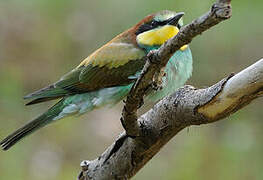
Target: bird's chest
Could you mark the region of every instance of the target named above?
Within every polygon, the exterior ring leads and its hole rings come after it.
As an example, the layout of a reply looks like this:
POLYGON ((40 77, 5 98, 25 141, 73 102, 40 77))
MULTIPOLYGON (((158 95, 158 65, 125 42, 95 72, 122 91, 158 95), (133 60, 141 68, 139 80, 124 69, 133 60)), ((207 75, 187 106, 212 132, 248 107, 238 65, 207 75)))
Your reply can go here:
POLYGON ((178 50, 170 59, 165 68, 163 71, 163 75, 164 75, 161 80, 162 81, 159 80, 158 82, 162 82, 161 87, 162 85, 162 89, 151 93, 150 94, 148 98, 153 101, 156 101, 173 92, 180 87, 183 86, 192 73, 192 57, 191 52, 189 48, 188 48, 184 51, 178 50))

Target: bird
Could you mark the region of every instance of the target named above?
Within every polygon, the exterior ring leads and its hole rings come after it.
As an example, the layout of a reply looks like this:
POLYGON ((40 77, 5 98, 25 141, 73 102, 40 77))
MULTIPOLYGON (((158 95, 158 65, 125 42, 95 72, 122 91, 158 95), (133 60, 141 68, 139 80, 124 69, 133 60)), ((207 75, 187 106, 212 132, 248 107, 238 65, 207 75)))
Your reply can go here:
MULTIPOLYGON (((0 142, 1 148, 7 150, 23 138, 48 124, 69 116, 76 115, 81 115, 85 113, 104 106, 113 106, 125 98, 128 94, 133 85, 141 73, 146 61, 146 57, 149 52, 153 50, 157 50, 169 39, 175 36, 180 30, 183 25, 183 18, 184 13, 167 10, 163 10, 149 15, 144 18, 132 27, 118 35, 110 41, 92 53, 77 66, 72 70, 63 76, 56 82, 50 85, 32 93, 23 98, 30 101, 25 105, 31 105, 48 101, 58 99, 58 102, 42 114, 12 133, 0 142)), ((146 100, 156 102, 185 84, 192 74, 192 54, 188 44, 186 44, 173 54, 169 60, 165 68, 165 74, 162 78, 162 88, 157 90, 153 90, 147 94, 146 100)))

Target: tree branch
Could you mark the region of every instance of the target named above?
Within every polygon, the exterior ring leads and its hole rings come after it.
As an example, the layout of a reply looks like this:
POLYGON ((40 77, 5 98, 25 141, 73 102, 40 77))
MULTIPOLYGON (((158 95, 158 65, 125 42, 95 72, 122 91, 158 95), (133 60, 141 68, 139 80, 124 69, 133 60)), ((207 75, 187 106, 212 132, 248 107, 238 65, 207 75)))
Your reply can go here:
MULTIPOLYGON (((191 86, 186 86, 178 90, 173 94, 165 98, 158 103, 149 111, 140 117, 138 121, 143 134, 141 136, 134 138, 126 138, 119 149, 106 161, 108 157, 118 140, 117 140, 98 158, 92 161, 84 161, 82 164, 85 169, 81 175, 87 179, 128 179, 135 175, 168 141, 183 129, 192 125, 198 125, 210 123, 220 120, 226 117, 247 105, 254 99, 263 95, 263 58, 261 60, 235 75, 231 75, 212 86, 204 89, 196 89, 191 86)), ((121 138, 125 133, 123 131, 121 138)))

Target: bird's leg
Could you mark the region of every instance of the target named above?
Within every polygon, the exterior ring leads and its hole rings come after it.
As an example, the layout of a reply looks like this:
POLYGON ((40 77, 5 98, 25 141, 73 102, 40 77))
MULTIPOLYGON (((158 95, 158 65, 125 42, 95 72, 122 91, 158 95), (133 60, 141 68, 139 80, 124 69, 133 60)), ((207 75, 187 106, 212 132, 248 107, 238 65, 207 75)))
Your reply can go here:
MULTIPOLYGON (((155 72, 155 73, 153 77, 152 85, 152 89, 156 91, 162 89, 164 84, 163 83, 163 77, 167 76, 166 75, 165 71, 165 67, 162 67, 159 71, 155 72)), ((150 52, 148 57, 150 62, 154 64, 160 64, 160 60, 157 58, 155 58, 159 56, 155 54, 158 54, 158 50, 153 50, 151 51, 150 52)))
POLYGON ((162 68, 161 68, 159 72, 156 72, 153 78, 153 80, 152 87, 155 91, 160 90, 162 89, 164 84, 163 83, 163 77, 167 76, 166 75, 165 71, 165 67, 164 67, 162 68))

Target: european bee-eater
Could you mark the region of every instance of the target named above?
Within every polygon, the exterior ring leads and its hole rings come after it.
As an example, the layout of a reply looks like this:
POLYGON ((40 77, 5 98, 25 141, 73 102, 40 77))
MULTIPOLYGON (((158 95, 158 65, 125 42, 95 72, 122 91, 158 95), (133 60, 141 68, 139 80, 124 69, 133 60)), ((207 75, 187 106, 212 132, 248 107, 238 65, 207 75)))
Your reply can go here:
MULTIPOLYGON (((30 105, 60 98, 60 101, 44 113, 21 128, 17 130, 0 142, 3 150, 7 150, 25 136, 50 123, 71 115, 79 115, 105 105, 113 105, 119 102, 126 97, 133 84, 139 76, 145 63, 145 56, 152 50, 156 50, 170 38, 176 35, 183 24, 182 17, 185 13, 178 13, 165 10, 146 17, 133 27, 122 33, 94 52, 80 63, 77 67, 62 77, 59 81, 24 97, 32 100, 26 105, 30 105)), ((185 45, 171 57, 165 69, 165 74, 163 81, 162 89, 150 92, 147 96, 147 100, 156 101, 174 91, 185 83, 192 73, 192 55, 189 47, 185 45)))

